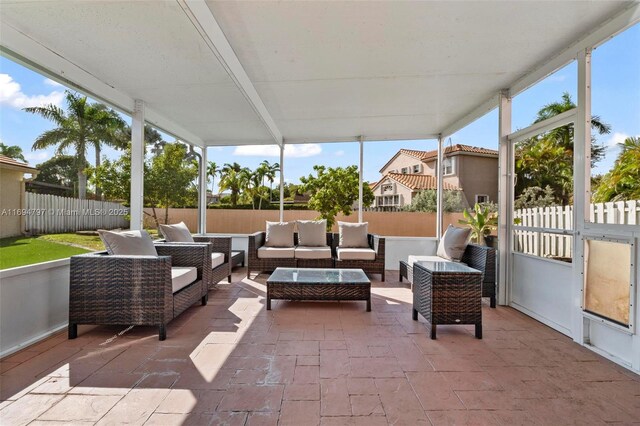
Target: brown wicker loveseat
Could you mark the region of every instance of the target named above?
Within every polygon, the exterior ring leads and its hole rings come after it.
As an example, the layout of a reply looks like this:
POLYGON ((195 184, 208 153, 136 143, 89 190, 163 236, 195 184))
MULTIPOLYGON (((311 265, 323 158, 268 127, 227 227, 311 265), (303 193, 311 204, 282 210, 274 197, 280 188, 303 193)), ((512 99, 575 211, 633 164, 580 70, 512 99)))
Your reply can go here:
MULTIPOLYGON (((292 254, 286 257, 268 258, 260 257, 259 253, 259 249, 265 245, 266 235, 266 231, 262 231, 249 235, 248 240, 247 267, 247 277, 250 277, 251 272, 262 272, 266 271, 270 272, 279 267, 334 268, 333 250, 331 258, 321 258, 317 259, 311 258, 297 258, 295 255, 295 248, 298 247, 298 232, 294 233, 294 244, 292 254)), ((331 249, 333 240, 333 234, 326 232, 326 245, 331 249)))
POLYGON ((199 300, 205 306, 208 298, 208 287, 207 283, 211 282, 211 244, 205 243, 177 244, 165 243, 156 246, 158 256, 109 255, 105 251, 70 257, 70 294, 68 334, 70 339, 77 338, 77 324, 122 325, 145 325, 158 327, 160 340, 166 340, 166 325, 181 313, 199 300), (196 267, 197 277, 194 281, 174 292, 172 282, 172 267, 196 267))

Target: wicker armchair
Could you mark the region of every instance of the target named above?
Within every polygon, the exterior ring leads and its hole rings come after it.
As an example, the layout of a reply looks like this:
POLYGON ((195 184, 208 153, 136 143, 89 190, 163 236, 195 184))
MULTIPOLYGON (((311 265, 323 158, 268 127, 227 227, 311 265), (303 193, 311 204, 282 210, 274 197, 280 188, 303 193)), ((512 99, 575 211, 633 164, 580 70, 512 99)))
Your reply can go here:
MULTIPOLYGON (((213 268, 208 285, 208 290, 212 289, 222 280, 226 277, 231 284, 232 274, 232 266, 231 262, 232 252, 232 237, 224 237, 197 235, 192 235, 193 238, 196 243, 210 243, 212 247, 212 253, 220 253, 224 254, 224 259, 223 263, 213 268)), ((155 241, 156 247, 162 244, 167 244, 166 240, 158 240, 160 241, 155 241)), ((189 242, 172 242, 169 244, 181 244, 183 245, 194 244, 189 242)))
POLYGON ((383 283, 385 280, 385 238, 375 234, 368 234, 367 236, 370 248, 376 252, 374 260, 339 260, 337 256, 337 250, 339 242, 339 234, 334 232, 332 241, 333 243, 332 249, 335 259, 335 268, 358 268, 369 274, 380 274, 383 283))
POLYGON ((490 307, 495 308, 496 304, 496 250, 490 247, 473 244, 468 244, 461 261, 471 268, 476 269, 483 272, 482 291, 482 297, 490 297, 490 307))
POLYGON ((208 297, 207 283, 211 281, 211 244, 181 244, 165 243, 155 246, 159 256, 131 256, 109 255, 105 252, 90 253, 71 257, 70 264, 70 293, 68 334, 70 339, 77 338, 77 324, 124 325, 145 325, 158 327, 160 340, 166 340, 166 325, 174 318, 198 301, 206 305, 208 297), (188 266, 197 268, 197 280, 173 294, 171 268, 172 267, 188 266))

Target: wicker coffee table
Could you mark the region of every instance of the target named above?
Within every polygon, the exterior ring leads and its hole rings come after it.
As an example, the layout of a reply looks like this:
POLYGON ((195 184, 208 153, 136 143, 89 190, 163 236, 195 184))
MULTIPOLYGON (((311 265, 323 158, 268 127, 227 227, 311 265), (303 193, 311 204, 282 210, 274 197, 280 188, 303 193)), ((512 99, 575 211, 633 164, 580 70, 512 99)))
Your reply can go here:
POLYGON ((359 300, 366 301, 366 310, 371 312, 371 283, 362 269, 286 268, 278 267, 267 280, 267 310, 271 310, 271 299, 296 300, 329 300, 333 301, 352 300, 359 300))
POLYGON ((431 339, 436 339, 436 326, 443 324, 475 324, 475 335, 477 339, 482 339, 482 316, 481 307, 482 285, 483 273, 460 263, 450 262, 440 262, 420 261, 413 264, 413 307, 412 314, 413 320, 418 320, 418 312, 431 324, 431 339))

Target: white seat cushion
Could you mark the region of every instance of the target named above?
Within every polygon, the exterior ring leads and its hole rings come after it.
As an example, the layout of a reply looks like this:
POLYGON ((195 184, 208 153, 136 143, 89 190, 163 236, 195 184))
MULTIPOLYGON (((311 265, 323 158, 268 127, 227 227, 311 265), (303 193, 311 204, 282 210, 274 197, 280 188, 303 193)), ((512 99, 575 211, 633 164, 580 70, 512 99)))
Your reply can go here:
POLYGON ((360 223, 351 223, 338 221, 339 231, 339 246, 351 248, 369 248, 368 235, 368 222, 360 223))
POLYGON ((197 269, 194 267, 171 267, 172 283, 172 288, 173 294, 180 290, 197 280, 197 269))
POLYGON ((298 236, 298 242, 301 246, 314 247, 321 247, 327 245, 326 228, 326 219, 316 221, 304 220, 297 220, 298 236))
POLYGON ((270 258, 294 258, 295 254, 295 247, 266 247, 262 246, 257 251, 257 257, 265 259, 270 258))
POLYGON ((304 246, 297 246, 295 249, 295 257, 301 259, 331 259, 331 250, 329 246, 312 247, 304 246))
POLYGON ((214 269, 218 266, 224 263, 224 253, 212 253, 211 257, 212 261, 212 269, 214 269))
POLYGON ((339 260, 375 260, 376 256, 374 249, 364 248, 347 248, 337 247, 337 256, 339 260))
POLYGON ((294 232, 295 222, 272 222, 266 221, 265 247, 271 247, 286 248, 294 246, 294 232))

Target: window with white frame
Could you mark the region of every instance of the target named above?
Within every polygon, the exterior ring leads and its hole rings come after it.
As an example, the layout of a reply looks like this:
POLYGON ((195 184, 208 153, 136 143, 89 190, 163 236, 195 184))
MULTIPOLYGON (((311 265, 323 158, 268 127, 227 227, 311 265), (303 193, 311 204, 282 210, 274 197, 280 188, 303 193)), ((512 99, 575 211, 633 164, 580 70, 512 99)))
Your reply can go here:
POLYGON ((421 172, 421 164, 417 164, 413 166, 413 173, 416 174, 421 172))
POLYGON ((479 203, 480 204, 484 203, 489 202, 489 196, 485 194, 476 194, 475 197, 475 203, 479 203))
POLYGON ((407 167, 405 167, 401 169, 401 173, 404 174, 408 174, 409 172, 409 168, 407 167))
POLYGON ((443 174, 446 175, 451 175, 455 173, 455 158, 450 157, 443 159, 443 174))

